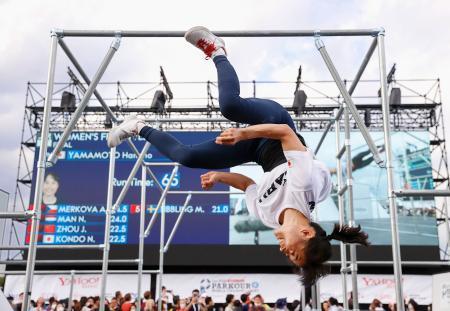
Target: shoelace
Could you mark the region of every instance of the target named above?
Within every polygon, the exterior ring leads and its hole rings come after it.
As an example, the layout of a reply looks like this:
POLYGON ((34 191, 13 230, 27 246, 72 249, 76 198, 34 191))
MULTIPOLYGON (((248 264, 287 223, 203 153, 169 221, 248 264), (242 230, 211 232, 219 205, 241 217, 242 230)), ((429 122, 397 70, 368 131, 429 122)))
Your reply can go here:
POLYGON ((217 48, 216 47, 214 43, 215 42, 210 42, 204 39, 200 39, 197 43, 197 47, 201 49, 207 56, 206 59, 212 58, 211 57, 213 52, 215 52, 217 48))

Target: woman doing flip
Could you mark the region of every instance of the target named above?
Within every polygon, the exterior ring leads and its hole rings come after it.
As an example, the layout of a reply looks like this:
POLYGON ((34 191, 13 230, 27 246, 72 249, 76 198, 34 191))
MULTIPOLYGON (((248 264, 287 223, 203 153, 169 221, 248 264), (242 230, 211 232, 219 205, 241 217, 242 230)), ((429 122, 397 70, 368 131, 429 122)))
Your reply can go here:
POLYGON ((169 134, 146 125, 144 121, 135 116, 127 118, 124 122, 111 130, 108 139, 108 147, 115 147, 125 139, 138 134, 147 140, 162 153, 173 161, 192 168, 215 169, 228 168, 252 161, 261 165, 265 173, 258 185, 246 176, 235 173, 211 171, 201 176, 201 183, 204 190, 210 189, 215 183, 224 183, 243 191, 250 214, 258 218, 267 226, 275 229, 274 233, 279 242, 280 250, 297 266, 302 268, 301 272, 303 283, 311 284, 328 272, 323 264, 331 257, 331 247, 330 240, 334 239, 349 243, 369 244, 367 234, 361 231, 359 227, 353 228, 336 224, 331 235, 327 235, 320 225, 311 221, 311 213, 316 204, 324 200, 330 193, 332 184, 328 168, 322 163, 315 159, 313 153, 308 149, 302 136, 296 133, 294 124, 288 112, 279 104, 271 100, 255 98, 241 98, 239 81, 235 70, 227 59, 224 41, 203 27, 195 27, 186 32, 185 39, 205 53, 207 57, 212 59, 217 69, 218 76, 219 102, 221 113, 231 121, 251 125, 245 128, 233 128, 225 130, 216 139, 189 146, 183 144, 169 134))

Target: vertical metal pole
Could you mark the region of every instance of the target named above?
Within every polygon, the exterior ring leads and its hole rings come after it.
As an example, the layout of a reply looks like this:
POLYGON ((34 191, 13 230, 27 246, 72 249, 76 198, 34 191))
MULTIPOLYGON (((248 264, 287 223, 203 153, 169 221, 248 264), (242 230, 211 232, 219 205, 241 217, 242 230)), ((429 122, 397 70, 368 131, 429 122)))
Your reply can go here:
POLYGON ((315 285, 316 291, 316 298, 315 296, 317 303, 317 309, 319 310, 323 309, 321 308, 321 304, 320 287, 320 283, 318 280, 315 285))
POLYGON ((112 210, 113 198, 113 183, 115 172, 115 162, 116 148, 111 148, 110 151, 109 172, 108 181, 108 187, 106 207, 106 216, 105 225, 104 242, 103 255, 102 272, 102 276, 100 298, 100 311, 105 311, 105 296, 107 280, 108 263, 109 259, 110 243, 110 231, 112 210))
MULTIPOLYGON (((347 294, 347 260, 346 245, 342 242, 340 242, 341 268, 341 277, 343 297, 343 305, 345 310, 348 310, 348 302, 346 298, 347 294)), ((341 146, 340 131, 340 118, 338 118, 338 113, 336 109, 334 114, 336 119, 335 124, 336 146, 336 154, 338 154, 340 150, 341 146)), ((341 226, 345 224, 345 207, 344 196, 337 194, 338 196, 339 223, 341 226)), ((336 171, 338 190, 339 191, 343 186, 342 170, 341 157, 336 157, 336 171)))
POLYGON ((397 210, 394 192, 394 178, 390 131, 390 115, 387 91, 386 62, 385 57, 384 36, 385 34, 383 29, 378 35, 378 49, 381 92, 381 100, 383 116, 384 138, 385 145, 386 163, 388 190, 388 196, 391 228, 392 240, 392 249, 395 283, 395 288, 397 308, 398 311, 404 311, 402 280, 402 273, 398 224, 397 210))
POLYGON ((445 256, 449 257, 447 258, 450 262, 450 229, 449 218, 447 200, 449 198, 444 198, 443 204, 444 214, 444 225, 446 226, 447 236, 447 242, 445 246, 444 259, 443 257, 444 261, 446 259, 445 256))
POLYGON ((165 241, 164 243, 165 223, 165 199, 168 192, 171 186, 173 179, 178 171, 179 165, 180 164, 176 164, 172 171, 171 175, 158 203, 158 205, 154 213, 155 213, 151 219, 145 231, 145 234, 147 237, 150 232, 152 225, 152 221, 156 220, 156 214, 160 206, 161 210, 161 217, 160 238, 159 261, 159 267, 157 279, 157 287, 156 291, 158 294, 158 311, 162 311, 162 287, 163 275, 164 253, 164 247, 165 241))
POLYGON ((305 287, 303 284, 301 287, 301 310, 304 311, 306 308, 306 292, 305 287))
POLYGON ((44 180, 48 144, 49 124, 51 111, 56 61, 57 45, 58 38, 54 30, 51 32, 51 46, 48 73, 46 94, 44 108, 44 112, 41 133, 41 143, 39 153, 39 158, 37 164, 36 183, 34 197, 33 215, 31 219, 31 227, 29 249, 27 260, 27 267, 25 277, 25 283, 24 298, 22 307, 22 311, 28 311, 32 287, 32 283, 36 257, 36 248, 41 214, 42 194, 42 188, 44 180))
POLYGON ((164 200, 161 207, 161 217, 160 236, 160 240, 159 261, 159 267, 158 282, 159 286, 157 289, 159 294, 158 307, 158 311, 162 311, 162 297, 163 275, 164 256, 165 232, 165 206, 166 201, 164 198, 164 200))
POLYGON ((312 284, 310 288, 311 290, 311 296, 312 308, 313 310, 317 310, 316 292, 315 287, 315 283, 313 286, 312 284))
MULTIPOLYGON (((345 137, 346 159, 346 173, 347 195, 348 217, 348 222, 349 226, 354 227, 355 223, 354 219, 353 196, 352 161, 350 137, 350 122, 349 111, 347 103, 344 103, 344 123, 345 137)), ((353 302, 353 310, 359 310, 358 297, 357 274, 357 267, 356 248, 356 244, 350 244, 350 267, 352 280, 353 302)))
POLYGON ((75 279, 75 270, 71 270, 71 280, 69 294, 68 305, 67 309, 68 311, 72 311, 73 299, 73 295, 75 279))
POLYGON ((137 311, 140 311, 141 307, 142 291, 142 275, 144 259, 144 237, 145 223, 146 201, 146 182, 147 178, 146 173, 146 168, 143 164, 142 166, 141 189, 140 217, 139 238, 139 255, 138 272, 137 305, 137 311))

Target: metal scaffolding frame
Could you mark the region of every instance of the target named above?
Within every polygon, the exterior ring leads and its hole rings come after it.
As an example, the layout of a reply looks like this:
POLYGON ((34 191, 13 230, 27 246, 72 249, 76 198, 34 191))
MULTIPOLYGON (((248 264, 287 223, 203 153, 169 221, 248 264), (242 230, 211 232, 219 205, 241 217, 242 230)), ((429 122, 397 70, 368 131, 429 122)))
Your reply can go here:
MULTIPOLYGON (((125 37, 184 37, 184 31, 107 31, 61 30, 56 29, 51 31, 51 46, 41 134, 41 143, 37 165, 36 184, 33 210, 21 213, 1 213, 0 218, 31 219, 31 228, 26 269, 23 311, 28 309, 36 260, 37 240, 42 200, 42 188, 46 167, 56 164, 58 154, 62 149, 78 120, 87 106, 92 95, 95 96, 113 123, 117 123, 118 119, 96 89, 111 60, 119 48, 121 39, 125 37), (47 158, 47 140, 49 129, 55 73, 57 48, 58 43, 81 75, 88 88, 84 90, 84 95, 51 155, 47 158), (63 37, 113 37, 113 42, 91 81, 64 42, 63 37)), ((341 126, 341 118, 344 114, 345 143, 341 149, 338 144, 337 157, 338 168, 342 170, 341 157, 346 153, 347 162, 346 183, 342 182, 342 174, 339 178, 339 199, 340 223, 346 222, 351 226, 356 225, 353 218, 352 175, 350 145, 350 114, 357 127, 361 132, 378 165, 383 166, 384 164, 372 139, 356 108, 351 96, 359 81, 374 51, 378 47, 379 76, 384 137, 386 152, 386 163, 389 205, 391 220, 393 263, 396 299, 398 310, 403 311, 402 275, 396 204, 395 199, 398 195, 423 196, 449 195, 449 192, 423 191, 400 192, 395 190, 393 182, 393 167, 390 134, 390 114, 387 90, 388 83, 387 79, 384 41, 385 31, 381 28, 375 29, 349 30, 333 30, 237 31, 217 31, 213 33, 223 37, 314 37, 317 48, 333 78, 342 96, 343 100, 334 117, 322 121, 328 122, 325 132, 316 149, 318 151, 325 137, 334 123, 337 134, 341 126), (321 39, 328 36, 368 36, 374 38, 353 82, 348 90, 336 69, 321 39), (347 198, 347 218, 344 212, 344 193, 347 198)), ((159 294, 161 290, 163 273, 164 255, 184 214, 184 208, 180 214, 166 243, 164 238, 165 214, 165 197, 169 194, 170 182, 164 188, 156 179, 150 168, 151 164, 143 161, 146 152, 150 146, 146 144, 140 153, 131 140, 127 140, 129 145, 138 158, 124 187, 114 204, 112 182, 114 177, 115 155, 115 148, 111 148, 110 159, 104 244, 96 247, 103 250, 102 275, 101 310, 104 308, 105 290, 109 259, 109 228, 112 214, 122 201, 138 169, 142 166, 142 181, 146 181, 147 173, 151 176, 162 193, 157 209, 144 231, 145 208, 141 208, 141 219, 139 241, 139 259, 132 262, 138 262, 138 274, 143 275, 143 239, 149 232, 158 214, 158 209, 161 209, 161 226, 159 258, 158 282, 159 294)), ((343 275, 343 289, 346 289, 345 274, 351 271, 353 289, 354 309, 358 309, 356 275, 357 270, 356 250, 355 246, 350 246, 350 266, 347 265, 345 245, 341 245, 341 271, 343 275)), ((145 206, 145 186, 142 186, 141 206, 145 206)), ((184 207, 189 203, 192 193, 186 192, 187 196, 184 207)), ((178 166, 174 166, 170 180, 175 176, 178 166)), ((157 308, 161 311, 161 298, 157 308)), ((141 291, 141 280, 137 291, 141 291)), ((315 296, 319 295, 318 288, 315 296)), ((445 219, 448 223, 448 214, 445 219)))

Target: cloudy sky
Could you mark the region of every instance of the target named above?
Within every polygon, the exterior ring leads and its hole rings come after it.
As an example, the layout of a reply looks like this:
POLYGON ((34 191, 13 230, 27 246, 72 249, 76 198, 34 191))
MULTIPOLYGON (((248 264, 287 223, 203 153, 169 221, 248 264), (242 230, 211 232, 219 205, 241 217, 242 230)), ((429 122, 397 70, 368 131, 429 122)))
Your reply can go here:
MULTIPOLYGON (((397 63, 397 78, 441 78, 445 103, 447 102, 450 77, 450 39, 448 33, 450 26, 450 3, 446 1, 391 0, 387 1, 301 1, 297 0, 281 1, 254 0, 200 1, 94 1, 90 0, 62 1, 36 1, 0 0, 0 154, 2 166, 0 177, 0 188, 13 194, 19 153, 20 139, 27 81, 46 81, 49 51, 49 32, 50 28, 73 29, 184 30, 195 25, 204 25, 214 30, 309 29, 373 28, 381 26, 386 29, 387 66, 397 63)), ((172 81, 203 81, 216 79, 213 66, 194 49, 186 45, 182 38, 172 39, 129 39, 122 40, 121 47, 104 76, 103 81, 158 81, 158 69, 161 64, 172 81)), ((299 64, 303 65, 305 79, 330 79, 311 38, 295 39, 247 39, 229 38, 227 42, 230 59, 236 67, 241 79, 272 80, 295 80, 299 64)), ((352 78, 371 40, 366 38, 349 38, 331 39, 325 38, 325 42, 343 77, 352 78)), ((112 39, 66 38, 66 41, 89 75, 93 76, 112 39)), ((60 50, 58 56, 57 81, 67 81, 66 69, 68 61, 60 50)), ((372 61, 367 70, 365 78, 377 78, 377 61, 372 61)))

